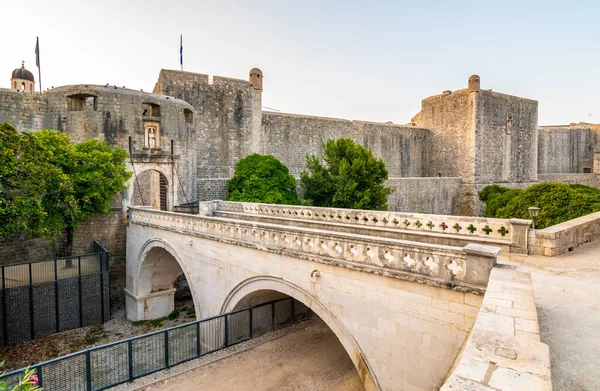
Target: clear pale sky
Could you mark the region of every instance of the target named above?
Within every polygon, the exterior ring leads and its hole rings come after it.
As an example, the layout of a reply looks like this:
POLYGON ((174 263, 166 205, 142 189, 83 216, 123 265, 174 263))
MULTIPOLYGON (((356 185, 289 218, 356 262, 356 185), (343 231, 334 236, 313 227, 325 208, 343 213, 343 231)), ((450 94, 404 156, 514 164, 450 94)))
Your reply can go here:
POLYGON ((264 74, 263 105, 285 112, 406 124, 419 111, 421 99, 444 91, 465 88, 469 75, 480 74, 482 88, 539 100, 539 124, 567 124, 571 122, 600 122, 600 2, 535 0, 511 1, 311 1, 307 0, 239 1, 73 0, 22 0, 0 2, 0 87, 9 88, 10 72, 25 60, 26 67, 38 78, 34 52, 36 36, 40 37, 42 87, 76 84, 113 84, 151 92, 161 68, 179 69, 179 35, 184 34, 184 71, 246 79, 252 66, 261 68, 264 74))

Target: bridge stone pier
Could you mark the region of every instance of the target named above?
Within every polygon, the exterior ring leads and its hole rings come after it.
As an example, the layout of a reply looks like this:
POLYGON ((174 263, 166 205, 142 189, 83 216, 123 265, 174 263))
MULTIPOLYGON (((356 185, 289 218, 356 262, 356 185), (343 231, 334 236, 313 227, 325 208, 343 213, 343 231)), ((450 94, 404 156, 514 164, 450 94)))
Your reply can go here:
MULTIPOLYGON (((182 274, 187 278, 199 319, 230 311, 272 293, 293 297, 307 306, 329 326, 346 350, 367 390, 435 390, 441 387, 469 334, 478 315, 489 278, 500 249, 480 244, 454 246, 408 241, 366 232, 371 229, 368 225, 352 231, 293 223, 293 215, 283 224, 272 219, 262 220, 255 215, 249 220, 240 214, 235 218, 218 216, 219 201, 200 203, 200 216, 130 207, 127 237, 127 317, 132 321, 166 316, 174 307, 174 282, 182 274)), ((278 206, 249 204, 253 208, 269 210, 278 206)))

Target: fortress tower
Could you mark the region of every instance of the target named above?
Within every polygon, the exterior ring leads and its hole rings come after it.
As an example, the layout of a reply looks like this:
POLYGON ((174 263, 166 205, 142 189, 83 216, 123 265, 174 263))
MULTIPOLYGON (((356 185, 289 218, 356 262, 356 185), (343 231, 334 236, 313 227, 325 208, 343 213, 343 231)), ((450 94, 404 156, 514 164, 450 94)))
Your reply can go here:
POLYGON ((427 177, 460 177, 463 184, 458 204, 454 213, 464 215, 478 214, 480 205, 477 196, 477 191, 489 184, 497 183, 510 187, 524 187, 537 181, 537 129, 538 107, 537 101, 481 89, 479 75, 471 75, 468 80, 468 88, 429 97, 422 101, 422 110, 412 120, 413 124, 431 130, 431 147, 428 152, 427 177))
POLYGON ((33 74, 29 70, 25 69, 23 60, 22 67, 17 69, 13 70, 11 78, 11 89, 32 93, 35 91, 35 80, 33 74))

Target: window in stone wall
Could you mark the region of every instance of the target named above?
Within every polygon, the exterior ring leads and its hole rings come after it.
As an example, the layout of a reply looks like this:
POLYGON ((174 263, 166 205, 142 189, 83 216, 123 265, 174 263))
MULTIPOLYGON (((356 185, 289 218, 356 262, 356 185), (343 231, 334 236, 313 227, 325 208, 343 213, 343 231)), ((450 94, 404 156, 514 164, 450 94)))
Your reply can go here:
POLYGON ((186 109, 183 110, 184 114, 184 119, 186 123, 192 124, 193 122, 193 114, 192 110, 186 109))
POLYGON ((591 173, 592 171, 592 169, 588 167, 584 167, 583 169, 583 173, 591 173))
POLYGON ((144 123, 144 140, 145 140, 144 144, 145 148, 155 149, 160 148, 160 123, 148 121, 144 123))
POLYGON ((151 103, 143 103, 142 114, 144 116, 156 117, 160 117, 160 105, 151 103))
POLYGON ((77 94, 68 96, 68 111, 97 111, 97 97, 93 95, 87 94, 77 94))
POLYGON ((512 132, 512 125, 513 119, 512 114, 508 114, 507 116, 506 125, 506 132, 507 134, 511 134, 512 132))

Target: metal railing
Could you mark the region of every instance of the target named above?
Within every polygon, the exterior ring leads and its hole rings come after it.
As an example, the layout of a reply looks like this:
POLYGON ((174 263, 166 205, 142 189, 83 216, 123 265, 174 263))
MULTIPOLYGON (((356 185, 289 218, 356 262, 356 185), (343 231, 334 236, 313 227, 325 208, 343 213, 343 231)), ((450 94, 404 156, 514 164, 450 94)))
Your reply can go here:
MULTIPOLYGON (((97 391, 107 389, 197 358, 248 340, 299 321, 310 318, 312 311, 299 301, 289 297, 205 319, 188 323, 85 350, 31 366, 36 371, 40 385, 46 391, 97 391)), ((10 389, 16 385, 25 368, 5 374, 0 380, 8 383, 10 389)))
POLYGON ((0 345, 9 345, 76 328, 104 322, 110 318, 109 271, 109 263, 108 252, 98 243, 94 241, 94 253, 46 260, 0 266, 0 345))

